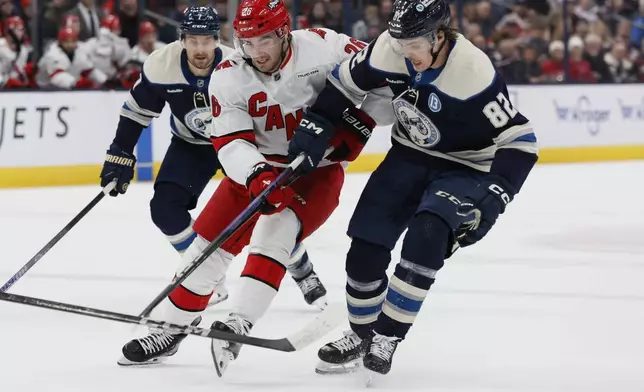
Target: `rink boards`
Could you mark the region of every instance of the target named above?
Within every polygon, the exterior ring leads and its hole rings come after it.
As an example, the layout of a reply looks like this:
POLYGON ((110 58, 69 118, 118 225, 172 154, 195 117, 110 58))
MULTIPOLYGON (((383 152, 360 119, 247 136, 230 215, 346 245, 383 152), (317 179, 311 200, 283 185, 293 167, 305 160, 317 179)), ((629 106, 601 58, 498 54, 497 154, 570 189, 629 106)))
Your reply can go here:
MULTIPOLYGON (((97 182, 105 152, 114 136, 119 117, 119 110, 128 93, 123 91, 76 91, 72 92, 3 92, 0 99, 0 187, 88 184, 97 182)), ((514 86, 508 89, 513 105, 532 121, 541 147, 539 163, 644 159, 644 87, 640 85, 567 85, 563 86, 514 86)), ((137 179, 143 181, 152 179, 162 160, 170 139, 169 112, 168 107, 143 135, 137 147, 137 179)), ((374 170, 390 146, 389 127, 378 127, 360 158, 349 166, 349 172, 362 172, 374 170)))

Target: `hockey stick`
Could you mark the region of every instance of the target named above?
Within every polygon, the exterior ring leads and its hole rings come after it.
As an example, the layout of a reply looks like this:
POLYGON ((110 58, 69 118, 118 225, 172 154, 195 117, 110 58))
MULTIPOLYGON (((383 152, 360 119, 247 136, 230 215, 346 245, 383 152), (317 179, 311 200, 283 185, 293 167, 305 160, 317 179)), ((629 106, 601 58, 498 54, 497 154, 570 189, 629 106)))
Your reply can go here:
POLYGON ((116 186, 116 180, 104 187, 102 191, 84 208, 55 236, 34 256, 0 288, 0 292, 4 293, 18 281, 23 276, 60 240, 90 211, 116 186))
POLYGON ((173 334, 187 334, 249 345, 278 351, 291 352, 303 349, 337 327, 346 317, 344 307, 340 303, 332 304, 313 321, 301 330, 287 337, 279 339, 266 339, 242 335, 211 329, 207 329, 190 326, 172 324, 147 318, 65 303, 7 293, 0 293, 0 300, 10 302, 97 318, 132 324, 137 324, 155 328, 173 334))
POLYGON ((204 251, 178 274, 176 275, 174 280, 138 315, 141 317, 148 317, 156 306, 160 303, 174 290, 216 250, 222 246, 235 232, 252 218, 260 209, 266 200, 266 196, 277 188, 289 183, 295 170, 306 157, 304 154, 300 154, 289 166, 284 169, 272 184, 271 184, 243 210, 204 250, 204 251))

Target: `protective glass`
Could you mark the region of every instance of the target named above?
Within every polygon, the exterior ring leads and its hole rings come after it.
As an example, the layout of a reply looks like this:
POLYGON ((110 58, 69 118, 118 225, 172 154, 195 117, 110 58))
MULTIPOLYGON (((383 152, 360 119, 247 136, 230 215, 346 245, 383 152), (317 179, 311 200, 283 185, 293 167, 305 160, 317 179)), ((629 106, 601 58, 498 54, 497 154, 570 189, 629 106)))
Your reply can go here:
POLYGON ((235 36, 234 41, 235 49, 241 53, 246 58, 256 58, 265 55, 274 55, 280 51, 280 46, 283 40, 275 31, 261 36, 243 39, 235 36))

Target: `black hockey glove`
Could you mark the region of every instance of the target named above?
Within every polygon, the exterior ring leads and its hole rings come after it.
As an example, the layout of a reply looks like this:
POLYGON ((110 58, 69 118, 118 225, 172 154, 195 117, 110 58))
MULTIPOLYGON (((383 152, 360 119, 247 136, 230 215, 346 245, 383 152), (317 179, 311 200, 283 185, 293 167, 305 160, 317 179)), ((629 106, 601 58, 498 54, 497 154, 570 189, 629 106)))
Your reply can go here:
POLYGON ((507 204, 512 200, 516 192, 502 177, 495 175, 489 175, 472 193, 464 198, 458 210, 458 214, 464 218, 463 222, 456 233, 456 239, 462 247, 468 246, 477 242, 485 236, 495 223, 500 214, 504 212, 507 204))
POLYGON ((289 161, 293 161, 300 153, 304 153, 308 156, 295 171, 301 174, 305 174, 309 173, 315 169, 324 156, 326 150, 329 146, 329 142, 334 132, 334 126, 330 121, 321 116, 310 111, 305 114, 297 127, 293 136, 289 143, 288 154, 289 161))
POLYGON ((117 180, 117 186, 110 192, 110 196, 116 196, 119 194, 124 194, 127 190, 129 184, 134 176, 134 167, 137 159, 132 154, 122 151, 120 147, 114 143, 112 143, 107 151, 107 155, 100 175, 101 179, 101 186, 105 187, 115 179, 117 180))

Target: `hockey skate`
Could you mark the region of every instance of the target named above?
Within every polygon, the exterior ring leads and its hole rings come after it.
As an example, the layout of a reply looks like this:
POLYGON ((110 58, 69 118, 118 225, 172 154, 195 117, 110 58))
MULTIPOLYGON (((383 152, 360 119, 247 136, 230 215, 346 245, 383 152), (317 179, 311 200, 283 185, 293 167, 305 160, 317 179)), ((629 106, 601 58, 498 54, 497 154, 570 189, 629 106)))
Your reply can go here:
MULTIPOLYGON (((227 368, 229 363, 237 358, 241 349, 242 344, 225 341, 221 340, 213 339, 211 343, 211 351, 214 363, 218 376, 222 377, 227 368)), ((226 320, 222 321, 216 321, 212 324, 212 328, 220 331, 238 334, 239 335, 248 335, 252 327, 251 323, 238 315, 230 314, 226 320)))
POLYGON ((228 291, 225 284, 226 280, 225 277, 220 281, 218 282, 213 291, 213 294, 210 299, 207 306, 210 307, 218 304, 227 300, 229 296, 228 291))
POLYGON ((389 337, 375 333, 368 343, 368 349, 363 360, 363 365, 369 374, 367 382, 369 384, 374 373, 384 375, 390 371, 394 354, 398 344, 402 339, 395 337, 389 337))
POLYGON ((322 347, 318 352, 318 356, 320 360, 316 367, 316 373, 326 375, 341 374, 354 372, 361 367, 362 359, 367 347, 367 340, 362 340, 354 331, 344 331, 344 336, 340 339, 329 343, 322 347))
MULTIPOLYGON (((125 366, 135 366, 152 365, 162 363, 177 352, 180 342, 188 335, 184 334, 172 334, 162 331, 158 332, 152 331, 150 334, 142 338, 134 339, 125 344, 122 349, 123 356, 117 362, 118 365, 125 366)), ((201 316, 198 316, 190 325, 197 326, 201 321, 201 316)))
POLYGON ((327 292, 316 273, 313 270, 304 277, 300 279, 293 278, 301 291, 307 304, 315 306, 322 310, 323 310, 327 307, 328 303, 326 296, 327 292))

